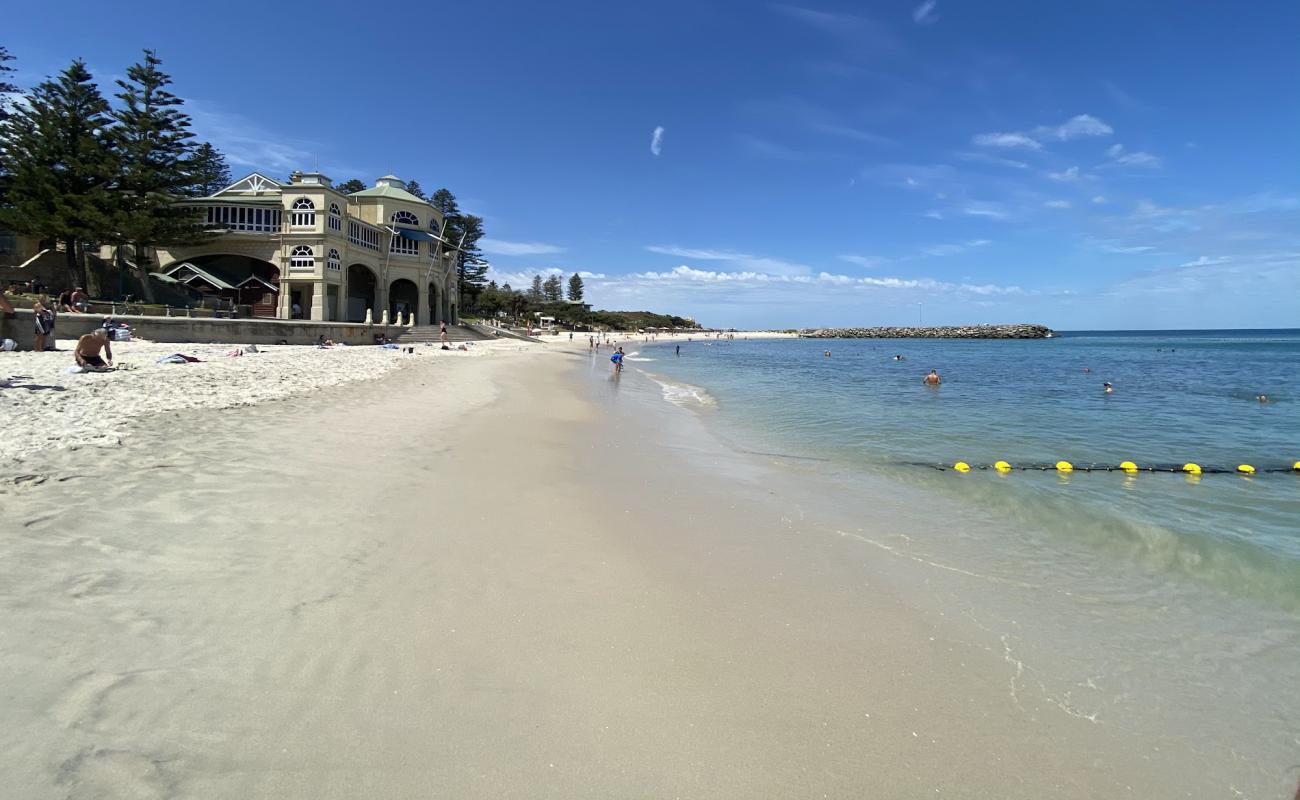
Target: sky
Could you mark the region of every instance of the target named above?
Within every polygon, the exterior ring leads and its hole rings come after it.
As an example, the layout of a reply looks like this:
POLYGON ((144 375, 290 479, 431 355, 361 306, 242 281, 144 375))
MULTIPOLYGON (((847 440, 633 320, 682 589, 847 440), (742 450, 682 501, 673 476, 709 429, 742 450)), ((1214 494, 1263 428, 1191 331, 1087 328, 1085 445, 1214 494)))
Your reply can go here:
POLYGON ((279 178, 296 169, 320 169, 337 181, 386 174, 453 190, 465 210, 485 217, 484 250, 495 279, 521 288, 536 274, 581 273, 595 308, 673 312, 715 326, 778 327, 1039 322, 1061 330, 1300 326, 1300 3, 939 0, 858 2, 477 2, 461 4, 266 3, 251 11, 202 4, 47 2, 8 16, 0 40, 17 58, 17 83, 29 86, 81 57, 106 88, 148 47, 158 51, 201 135, 225 153, 237 177, 254 169, 279 178))

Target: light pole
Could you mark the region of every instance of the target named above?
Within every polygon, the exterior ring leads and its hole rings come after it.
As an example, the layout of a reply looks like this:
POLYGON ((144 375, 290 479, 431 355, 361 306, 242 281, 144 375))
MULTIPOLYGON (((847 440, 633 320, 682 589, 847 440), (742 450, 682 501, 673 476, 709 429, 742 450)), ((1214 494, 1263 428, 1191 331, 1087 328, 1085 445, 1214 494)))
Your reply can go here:
POLYGON ((917 301, 918 311, 918 327, 923 326, 922 315, 923 302, 917 301))

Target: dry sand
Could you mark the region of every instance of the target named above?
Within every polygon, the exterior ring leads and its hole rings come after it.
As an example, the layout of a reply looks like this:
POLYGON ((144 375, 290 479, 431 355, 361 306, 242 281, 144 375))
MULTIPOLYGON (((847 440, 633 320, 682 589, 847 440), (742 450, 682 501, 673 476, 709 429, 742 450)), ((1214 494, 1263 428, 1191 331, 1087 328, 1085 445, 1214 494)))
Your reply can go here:
POLYGON ((73 340, 61 340, 63 351, 0 353, 0 422, 5 432, 0 438, 0 462, 12 459, 27 460, 52 450, 90 445, 115 446, 132 430, 128 422, 166 412, 210 408, 242 407, 355 381, 373 380, 392 369, 426 358, 466 358, 521 346, 520 342, 500 340, 476 343, 467 351, 446 351, 417 344, 414 354, 374 347, 258 346, 253 353, 238 345, 167 344, 138 341, 111 344, 117 369, 103 373, 68 374, 67 370, 74 365, 73 340), (201 359, 199 363, 159 364, 157 358, 178 352, 201 359))
POLYGON ((920 612, 893 583, 899 576, 848 539, 797 532, 761 474, 722 453, 698 468, 677 460, 692 434, 663 432, 654 418, 639 426, 615 391, 596 405, 577 383, 606 381, 607 363, 558 347, 472 359, 422 359, 377 381, 354 383, 251 408, 157 414, 118 447, 48 454, 32 477, 0 483, 0 619, 4 619, 0 666, 0 769, 7 797, 43 798, 812 797, 1164 798, 1208 796, 1192 764, 1077 718, 1016 699, 1016 668, 996 642, 955 621, 920 612))

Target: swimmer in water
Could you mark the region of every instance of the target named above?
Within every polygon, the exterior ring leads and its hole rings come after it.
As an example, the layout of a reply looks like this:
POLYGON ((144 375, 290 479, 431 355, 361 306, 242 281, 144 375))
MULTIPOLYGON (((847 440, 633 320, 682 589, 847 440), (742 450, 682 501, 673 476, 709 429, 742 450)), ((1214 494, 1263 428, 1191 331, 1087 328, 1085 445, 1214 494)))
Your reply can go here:
POLYGON ((1262 404, 1266 404, 1270 402, 1269 398, 1265 394, 1261 394, 1257 396, 1258 403, 1262 404))
POLYGON ((1107 394, 1113 393, 1113 388, 1112 384, 1108 382, 1103 382, 1103 392, 1107 394))
POLYGON ((825 350, 827 351, 824 351, 824 357, 828 358, 831 356, 831 352, 829 350, 825 350))
POLYGON ((1091 374, 1092 370, 1088 367, 1084 367, 1083 369, 1083 373, 1087 374, 1091 374))
POLYGON ((897 361, 901 361, 905 360, 904 356, 900 355, 894 355, 893 360, 897 361))
POLYGON ((941 379, 936 370, 932 369, 929 374, 925 376, 924 383, 929 386, 937 386, 941 384, 941 379))

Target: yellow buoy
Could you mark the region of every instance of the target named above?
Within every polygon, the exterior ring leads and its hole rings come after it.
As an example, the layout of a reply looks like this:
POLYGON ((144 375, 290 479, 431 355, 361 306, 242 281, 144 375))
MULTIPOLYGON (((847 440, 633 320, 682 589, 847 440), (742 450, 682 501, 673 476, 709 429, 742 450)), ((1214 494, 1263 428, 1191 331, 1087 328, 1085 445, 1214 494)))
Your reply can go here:
POLYGON ((1011 471, 1013 469, 1011 464, 1003 460, 999 460, 993 465, 996 470, 1003 473, 1011 471))
POLYGON ((1202 468, 1198 465, 1194 463, 1188 463, 1183 466, 1183 471, 1189 474, 1198 475, 1202 473, 1202 468))
POLYGON ((1253 466, 1246 464, 1242 464, 1237 466, 1237 472, 1248 475, 1254 474, 1256 470, 1253 466))
POLYGON ((1120 463, 1119 468, 1126 473, 1134 473, 1138 471, 1138 467, 1133 461, 1125 461, 1120 463))
POLYGON ((1069 461, 1058 461, 1055 466, 1057 471, 1066 473, 1071 472, 1075 469, 1069 461))
POLYGON ((959 472, 967 472, 971 470, 970 465, 965 462, 959 461, 954 464, 954 469, 959 472))
POLYGON ((1300 461, 1298 461, 1293 464, 1292 469, 1294 471, 1300 471, 1300 461))

